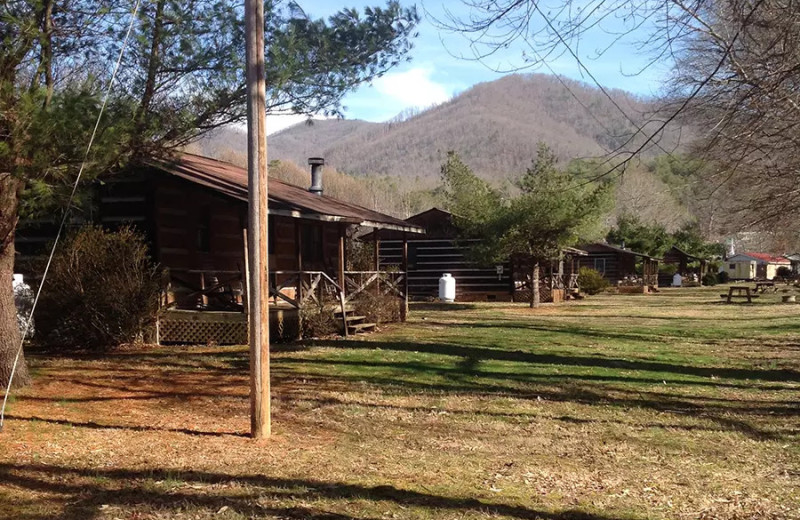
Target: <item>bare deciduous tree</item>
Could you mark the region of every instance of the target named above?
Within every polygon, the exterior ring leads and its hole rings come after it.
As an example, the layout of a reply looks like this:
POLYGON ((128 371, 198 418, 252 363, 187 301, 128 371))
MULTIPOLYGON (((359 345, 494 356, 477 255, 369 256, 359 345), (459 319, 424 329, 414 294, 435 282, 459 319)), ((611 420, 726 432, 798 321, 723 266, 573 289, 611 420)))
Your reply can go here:
POLYGON ((466 13, 452 11, 439 25, 462 32, 470 41, 474 58, 485 60, 514 44, 522 45, 522 67, 533 67, 565 54, 573 56, 587 76, 595 80, 579 53, 580 45, 599 30, 612 35, 609 45, 596 51, 598 55, 625 40, 650 54, 650 63, 672 63, 674 70, 662 111, 647 124, 641 126, 641 143, 632 150, 620 148, 610 154, 626 161, 644 146, 654 141, 669 122, 679 119, 691 122, 702 133, 693 150, 714 164, 707 179, 718 191, 723 192, 739 226, 769 225, 796 214, 800 204, 799 174, 800 156, 797 127, 800 119, 800 33, 796 30, 800 19, 800 4, 791 0, 733 0, 722 2, 707 0, 626 0, 611 3, 601 0, 577 1, 502 0, 494 2, 463 0, 466 13))

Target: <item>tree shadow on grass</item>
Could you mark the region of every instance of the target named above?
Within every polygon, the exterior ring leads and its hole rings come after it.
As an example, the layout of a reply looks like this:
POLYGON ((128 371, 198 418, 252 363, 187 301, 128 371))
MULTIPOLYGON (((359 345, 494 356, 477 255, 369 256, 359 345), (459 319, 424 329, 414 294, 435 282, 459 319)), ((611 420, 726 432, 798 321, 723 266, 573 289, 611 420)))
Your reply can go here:
POLYGON ((28 417, 6 414, 4 418, 12 420, 32 422, 39 422, 81 428, 104 430, 122 430, 138 432, 172 432, 195 436, 204 436, 221 437, 225 436, 248 437, 247 435, 240 432, 217 432, 205 431, 194 429, 164 427, 132 424, 128 425, 98 423, 93 421, 75 421, 63 419, 57 419, 32 416, 28 417))
POLYGON ((731 431, 742 432, 751 437, 762 439, 766 436, 773 439, 783 439, 800 435, 800 429, 791 427, 776 430, 767 434, 748 425, 743 426, 739 423, 729 421, 721 424, 716 418, 702 415, 693 418, 708 418, 711 423, 717 422, 717 426, 698 424, 685 424, 664 421, 660 422, 627 420, 608 418, 597 418, 579 417, 572 415, 550 415, 528 411, 524 412, 458 409, 428 406, 412 406, 351 400, 343 400, 332 397, 319 398, 310 395, 284 398, 289 403, 302 402, 313 405, 315 409, 325 407, 350 406, 359 406, 375 409, 426 414, 445 414, 479 418, 486 417, 494 419, 508 419, 519 421, 549 420, 575 424, 612 424, 635 429, 648 428, 671 430, 712 432, 731 431))
POLYGON ((542 354, 528 351, 473 347, 449 343, 425 343, 390 341, 363 341, 341 340, 336 341, 318 340, 313 345, 341 349, 392 350, 406 352, 419 352, 484 360, 506 361, 536 364, 575 366, 591 368, 603 368, 689 375, 698 377, 780 382, 800 382, 800 372, 790 369, 774 369, 711 367, 703 367, 637 359, 625 359, 589 356, 569 356, 557 354, 542 354))
MULTIPOLYGON (((394 389, 401 393, 444 393, 500 397, 509 396, 518 399, 576 403, 592 406, 609 406, 626 409, 641 408, 682 416, 688 415, 709 420, 719 425, 719 430, 736 431, 757 440, 776 440, 795 435, 797 431, 779 431, 772 422, 780 418, 791 418, 800 415, 800 407, 795 400, 748 399, 744 397, 730 398, 659 391, 652 388, 623 387, 602 381, 603 375, 597 376, 600 381, 590 381, 591 386, 580 384, 580 377, 569 374, 528 374, 480 370, 481 360, 493 360, 596 367, 663 372, 670 370, 710 376, 719 373, 744 379, 756 373, 763 378, 763 371, 724 369, 700 369, 696 367, 679 367, 662 363, 583 357, 570 357, 437 344, 415 344, 407 350, 463 356, 456 364, 371 360, 353 360, 323 359, 283 360, 287 363, 330 365, 344 364, 352 370, 332 370, 324 375, 304 374, 305 381, 318 381, 320 387, 330 386, 333 381, 345 386, 363 383, 382 388, 384 392, 394 389), (758 425, 761 418, 767 420, 768 428, 758 425), (352 367, 365 367, 353 374, 352 367)), ((407 345, 382 342, 354 342, 358 348, 405 349, 407 345)), ((652 385, 659 381, 647 380, 652 385)))
POLYGON ((631 517, 609 516, 574 510, 553 512, 533 509, 520 505, 499 503, 464 497, 451 497, 385 485, 375 486, 310 479, 287 479, 254 474, 234 475, 212 472, 116 469, 89 469, 50 465, 0 463, 0 481, 14 487, 44 494, 64 497, 65 509, 60 515, 50 518, 91 520, 104 515, 103 509, 122 508, 124 517, 133 510, 156 510, 160 515, 197 510, 211 515, 223 508, 248 517, 276 516, 282 518, 320 520, 378 520, 372 517, 348 515, 322 509, 352 506, 352 502, 365 500, 405 509, 422 508, 426 516, 436 517, 446 513, 462 515, 469 513, 518 519, 561 520, 624 520, 631 517), (167 480, 179 485, 171 489, 159 490, 153 483, 167 480), (236 493, 222 494, 229 488, 237 489, 236 493), (331 504, 310 506, 325 501, 331 504))

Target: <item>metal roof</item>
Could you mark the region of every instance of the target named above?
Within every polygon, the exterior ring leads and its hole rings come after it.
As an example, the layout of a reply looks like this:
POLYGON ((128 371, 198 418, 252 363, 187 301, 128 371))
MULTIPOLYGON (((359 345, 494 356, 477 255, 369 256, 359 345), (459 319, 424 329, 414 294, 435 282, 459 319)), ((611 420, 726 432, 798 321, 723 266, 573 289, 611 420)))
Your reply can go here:
MULTIPOLYGON (((305 189, 272 178, 268 180, 269 214, 361 225, 382 229, 392 229, 417 233, 424 233, 424 229, 391 216, 327 196, 314 194, 305 189)), ((233 198, 246 202, 248 198, 248 171, 232 164, 193 154, 184 154, 178 157, 169 159, 151 159, 148 164, 167 173, 206 187, 233 198)))
POLYGON ((739 256, 749 257, 750 258, 761 262, 773 264, 789 264, 790 262, 787 258, 770 254, 764 253, 744 252, 746 253, 740 253, 732 256, 727 260, 731 260, 739 256))
POLYGON ((580 246, 580 248, 590 253, 611 252, 631 255, 657 261, 661 261, 662 259, 642 253, 605 243, 601 243, 593 243, 580 246))

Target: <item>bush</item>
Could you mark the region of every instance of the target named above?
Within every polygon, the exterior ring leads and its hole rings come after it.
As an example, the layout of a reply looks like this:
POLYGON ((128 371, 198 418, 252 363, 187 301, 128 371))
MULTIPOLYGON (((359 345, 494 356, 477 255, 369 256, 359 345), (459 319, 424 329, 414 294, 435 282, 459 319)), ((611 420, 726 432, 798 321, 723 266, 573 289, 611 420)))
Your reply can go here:
POLYGON ((678 266, 674 264, 661 264, 659 267, 659 273, 662 274, 672 276, 678 271, 678 266))
POLYGON ((785 279, 794 277, 791 268, 784 266, 780 266, 779 268, 778 266, 776 273, 776 277, 785 279))
POLYGON ((302 338, 316 338, 328 336, 339 333, 342 327, 342 323, 341 319, 336 317, 331 309, 321 306, 308 306, 301 309, 302 338))
POLYGON ((55 256, 42 293, 36 317, 37 340, 46 345, 63 349, 107 350, 121 344, 140 340, 153 325, 158 311, 159 275, 149 256, 144 238, 128 227, 115 232, 110 232, 97 227, 88 227, 67 238, 55 256))
POLYGON ((400 321, 400 309, 402 302, 395 294, 375 294, 371 287, 360 293, 353 303, 356 315, 366 316, 365 322, 374 323, 378 325, 400 321))
MULTIPOLYGON (((716 277, 718 283, 723 284, 728 283, 730 279, 730 274, 726 271, 722 271, 718 273, 717 272, 716 277)), ((708 273, 711 274, 715 274, 713 273, 708 273)))
POLYGON ((719 277, 716 273, 708 272, 703 276, 701 281, 704 286, 716 286, 719 282, 719 277))
POLYGON ((585 267, 579 269, 578 284, 582 292, 592 295, 598 294, 604 290, 611 284, 603 277, 601 273, 593 269, 585 267))

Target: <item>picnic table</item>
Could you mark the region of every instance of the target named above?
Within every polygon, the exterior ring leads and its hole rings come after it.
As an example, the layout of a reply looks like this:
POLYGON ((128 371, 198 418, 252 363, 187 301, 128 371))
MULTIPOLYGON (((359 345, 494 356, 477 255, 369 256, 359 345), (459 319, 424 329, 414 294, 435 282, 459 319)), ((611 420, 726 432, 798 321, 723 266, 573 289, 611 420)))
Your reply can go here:
POLYGON ((766 292, 767 288, 772 288, 773 292, 777 292, 777 287, 774 281, 757 281, 755 289, 756 292, 766 292))
POLYGON ((752 303, 752 298, 757 298, 760 296, 751 291, 751 286, 730 286, 727 294, 721 294, 720 296, 725 299, 727 304, 734 303, 732 299, 746 299, 748 303, 752 303))

